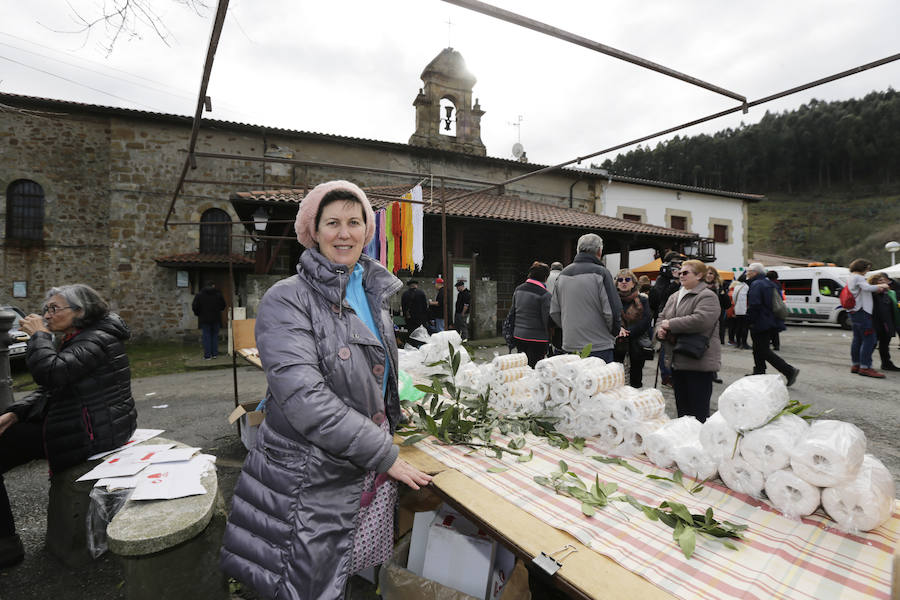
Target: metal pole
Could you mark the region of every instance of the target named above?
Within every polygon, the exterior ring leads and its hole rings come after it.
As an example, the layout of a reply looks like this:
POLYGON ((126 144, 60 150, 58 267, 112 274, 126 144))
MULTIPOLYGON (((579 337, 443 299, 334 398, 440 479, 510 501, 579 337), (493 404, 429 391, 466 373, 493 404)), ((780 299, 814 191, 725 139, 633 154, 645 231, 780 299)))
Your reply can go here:
POLYGON ((4 310, 0 310, 0 411, 4 410, 12 404, 14 400, 12 389, 12 382, 9 358, 9 353, 8 346, 12 340, 9 335, 9 331, 15 321, 16 315, 12 311, 4 310))
POLYGON ((440 178, 441 186, 441 232, 442 254, 442 262, 444 285, 442 290, 444 298, 443 307, 443 312, 444 326, 445 330, 449 327, 448 310, 448 290, 452 288, 452 279, 448 273, 447 234, 446 207, 446 201, 445 182, 443 177, 440 178))

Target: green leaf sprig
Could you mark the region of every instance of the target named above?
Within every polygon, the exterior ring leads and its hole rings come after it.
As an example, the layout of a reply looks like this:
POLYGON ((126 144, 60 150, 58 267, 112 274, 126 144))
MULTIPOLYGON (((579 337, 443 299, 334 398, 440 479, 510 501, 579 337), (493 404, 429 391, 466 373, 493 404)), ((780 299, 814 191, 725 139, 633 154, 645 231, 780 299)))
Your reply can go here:
POLYGON ((646 477, 650 479, 670 482, 678 485, 693 495, 703 490, 706 482, 708 478, 700 482, 690 486, 686 485, 683 474, 680 469, 676 469, 671 477, 667 477, 653 474, 647 474, 646 477))
POLYGON ((619 457, 606 457, 598 455, 592 455, 592 459, 605 464, 614 464, 625 468, 635 473, 641 474, 643 472, 639 469, 628 462, 624 459, 619 457))

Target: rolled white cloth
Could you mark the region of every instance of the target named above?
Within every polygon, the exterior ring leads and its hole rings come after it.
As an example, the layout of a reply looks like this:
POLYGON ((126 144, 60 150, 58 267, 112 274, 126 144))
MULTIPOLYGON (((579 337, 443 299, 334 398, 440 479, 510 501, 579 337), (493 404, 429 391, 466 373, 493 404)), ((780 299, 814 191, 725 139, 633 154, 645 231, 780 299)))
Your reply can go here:
POLYGON ((478 380, 480 372, 478 366, 473 361, 465 364, 461 364, 456 376, 456 382, 458 386, 470 388, 478 390, 478 380))
POLYGON ((755 497, 760 497, 765 484, 765 478, 762 472, 752 467, 740 455, 733 458, 724 458, 718 465, 719 476, 726 485, 732 490, 755 497))
POLYGON ((715 411, 702 425, 699 437, 702 445, 706 452, 718 462, 725 458, 730 458, 737 453, 737 433, 727 422, 720 411, 715 411))
MULTIPOLYGON (((619 400, 613 410, 613 417, 621 422, 636 421, 645 421, 655 419, 664 414, 666 404, 665 399, 660 391, 654 388, 648 388, 634 391, 637 393, 618 393, 619 400)), ((626 385, 618 390, 635 390, 626 385)))
POLYGON ((591 396, 586 400, 579 401, 580 404, 589 404, 605 418, 611 418, 613 415, 613 410, 615 405, 618 400, 615 396, 607 393, 598 393, 598 394, 591 396))
POLYGON ((624 386, 624 368, 622 364, 613 362, 603 366, 582 371, 575 379, 575 387, 591 396, 595 394, 624 386))
POLYGON ((738 431, 744 431, 762 426, 779 413, 788 403, 789 397, 784 379, 778 375, 754 375, 741 378, 730 385, 721 393, 718 402, 718 409, 731 427, 738 431))
POLYGON ((644 451, 648 458, 656 465, 663 468, 671 467, 675 461, 675 450, 680 446, 689 444, 698 439, 701 426, 700 422, 693 416, 684 416, 666 423, 661 427, 644 437, 644 451))
POLYGON ((618 446, 623 442, 624 430, 623 424, 614 418, 606 418, 601 421, 599 431, 596 435, 598 444, 600 448, 607 452, 618 446))
POLYGON ((796 476, 790 468, 774 471, 766 477, 765 486, 765 492, 773 506, 789 518, 795 519, 812 514, 819 506, 821 499, 821 489, 808 483, 796 476))
POLYGON ((812 423, 805 434, 798 442, 791 453, 790 461, 792 469, 797 476, 811 484, 821 487, 834 487, 853 480, 856 476, 866 451, 866 436, 857 426, 847 422, 832 420, 820 420, 812 423))
POLYGON ((679 470, 688 476, 698 480, 705 480, 714 477, 717 472, 718 460, 711 455, 702 445, 698 437, 694 442, 677 447, 674 451, 674 458, 679 470))
POLYGON ((552 410, 552 415, 560 419, 555 426, 557 430, 567 436, 580 437, 591 437, 599 435, 602 429, 604 420, 600 415, 589 407, 576 407, 569 405, 561 405, 552 410))
POLYGON ((530 375, 534 372, 532 369, 526 365, 524 366, 500 369, 495 371, 494 376, 494 380, 496 384, 504 383, 508 383, 530 375))
POLYGON ((504 370, 528 366, 528 361, 526 353, 516 353, 514 354, 498 355, 493 358, 492 363, 495 369, 500 370, 504 370))
POLYGON ((544 383, 551 384, 559 378, 559 371, 563 364, 581 360, 578 355, 570 354, 563 354, 542 359, 537 362, 535 366, 535 370, 540 378, 544 383))
POLYGON ((739 443, 741 456, 753 467, 767 475, 776 471, 787 468, 790 464, 791 453, 797 443, 806 433, 809 427, 804 419, 794 414, 785 414, 765 426, 746 432, 739 443))
POLYGON ((830 517, 835 520, 841 529, 848 532, 867 531, 877 528, 891 517, 894 509, 896 488, 890 472, 876 457, 866 454, 855 478, 851 481, 837 486, 824 489, 822 493, 822 505, 830 517))
POLYGON ((636 456, 645 453, 644 445, 644 441, 646 437, 664 425, 669 419, 664 414, 660 418, 653 420, 642 422, 635 422, 625 423, 623 427, 623 441, 618 451, 621 455, 628 456, 636 456))
POLYGON ((571 388, 560 381, 555 381, 550 384, 548 405, 555 406, 566 404, 571 404, 575 399, 575 395, 571 388))

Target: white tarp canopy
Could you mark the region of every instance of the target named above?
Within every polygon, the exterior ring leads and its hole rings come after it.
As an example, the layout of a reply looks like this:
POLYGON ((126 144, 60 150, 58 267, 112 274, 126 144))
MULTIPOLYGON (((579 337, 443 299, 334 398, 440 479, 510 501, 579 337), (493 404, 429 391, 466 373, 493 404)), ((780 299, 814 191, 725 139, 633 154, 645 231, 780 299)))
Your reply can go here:
POLYGON ((892 278, 900 278, 900 263, 881 269, 875 270, 875 272, 885 273, 887 275, 892 278))

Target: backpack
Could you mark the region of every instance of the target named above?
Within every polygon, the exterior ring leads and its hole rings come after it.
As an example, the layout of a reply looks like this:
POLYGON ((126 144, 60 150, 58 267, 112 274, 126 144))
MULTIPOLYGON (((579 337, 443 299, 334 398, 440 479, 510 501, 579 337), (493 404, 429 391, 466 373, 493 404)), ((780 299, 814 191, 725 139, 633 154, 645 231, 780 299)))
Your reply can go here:
POLYGON ((772 302, 772 312, 776 319, 784 321, 788 315, 788 310, 782 298, 780 289, 776 287, 773 291, 772 302))
POLYGON ((856 307, 856 299, 850 290, 848 284, 841 289, 839 296, 840 304, 844 309, 851 310, 856 307))

